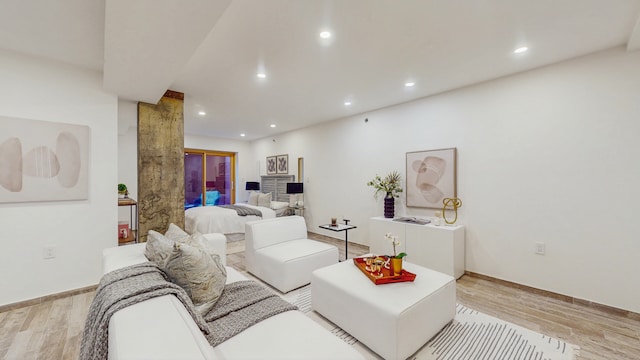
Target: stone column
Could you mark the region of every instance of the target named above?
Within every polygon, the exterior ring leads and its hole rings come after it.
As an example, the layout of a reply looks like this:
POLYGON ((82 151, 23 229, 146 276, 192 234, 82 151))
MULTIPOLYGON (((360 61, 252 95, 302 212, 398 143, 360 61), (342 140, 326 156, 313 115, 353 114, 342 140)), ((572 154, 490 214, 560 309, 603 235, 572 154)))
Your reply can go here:
POLYGON ((169 224, 174 223, 184 229, 184 125, 183 106, 184 94, 168 90, 156 105, 138 102, 138 195, 139 227, 138 240, 145 243, 149 229, 164 233, 167 229, 169 224))

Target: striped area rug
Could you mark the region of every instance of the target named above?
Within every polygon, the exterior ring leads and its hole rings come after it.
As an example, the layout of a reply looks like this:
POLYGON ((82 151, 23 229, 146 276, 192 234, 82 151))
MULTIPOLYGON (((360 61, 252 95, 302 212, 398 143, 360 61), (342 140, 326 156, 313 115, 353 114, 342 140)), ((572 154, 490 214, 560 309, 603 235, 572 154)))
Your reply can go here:
MULTIPOLYGON (((573 359, 577 351, 577 347, 560 340, 552 338, 468 308, 458 303, 454 320, 409 359, 416 360, 567 360, 573 359)), ((346 342, 356 347, 368 359, 381 359, 375 354, 346 332, 317 314, 311 308, 311 294, 310 285, 280 296, 286 300, 298 306, 300 310, 342 339, 346 342)))

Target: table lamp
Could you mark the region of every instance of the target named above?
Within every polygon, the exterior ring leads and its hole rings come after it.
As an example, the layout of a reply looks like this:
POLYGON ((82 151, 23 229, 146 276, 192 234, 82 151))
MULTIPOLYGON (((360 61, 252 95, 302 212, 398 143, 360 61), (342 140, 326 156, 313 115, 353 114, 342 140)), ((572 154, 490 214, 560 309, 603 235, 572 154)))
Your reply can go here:
POLYGON ((246 182, 246 185, 245 190, 252 190, 259 191, 260 189, 260 183, 258 182, 246 182))
POLYGON ((302 207, 303 205, 303 195, 297 195, 299 194, 303 194, 303 183, 287 183, 286 186, 286 193, 289 194, 295 194, 296 198, 295 205, 297 207, 302 207))

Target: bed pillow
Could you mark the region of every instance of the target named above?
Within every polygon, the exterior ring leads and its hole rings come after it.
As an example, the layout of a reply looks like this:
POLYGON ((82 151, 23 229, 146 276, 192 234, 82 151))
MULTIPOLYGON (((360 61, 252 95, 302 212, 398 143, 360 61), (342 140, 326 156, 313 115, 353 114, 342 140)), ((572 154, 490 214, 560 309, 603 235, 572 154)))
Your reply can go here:
POLYGON ((178 226, 172 223, 171 223, 167 231, 164 236, 169 239, 173 242, 178 242, 185 243, 190 246, 194 246, 199 248, 211 255, 226 256, 226 254, 220 254, 216 251, 216 247, 211 244, 202 234, 197 231, 190 235, 178 226))
POLYGON ((271 201, 270 208, 274 210, 278 210, 289 207, 289 202, 273 201, 271 201))
POLYGON ((249 196, 248 203, 250 205, 258 206, 258 204, 260 193, 255 191, 252 191, 249 196))
POLYGON ((258 202, 258 206, 265 207, 269 208, 271 204, 272 193, 267 193, 265 194, 260 194, 259 197, 258 202))
POLYGON ((218 255, 210 255, 200 248, 183 243, 175 242, 172 253, 167 260, 163 269, 171 281, 185 289, 195 306, 197 311, 203 315, 207 314, 213 307, 218 300, 224 289, 227 277, 226 270, 222 264, 218 255))
POLYGON ((157 232, 153 230, 149 230, 147 240, 145 247, 145 256, 151 261, 163 268, 164 264, 173 251, 173 247, 174 241, 157 232))

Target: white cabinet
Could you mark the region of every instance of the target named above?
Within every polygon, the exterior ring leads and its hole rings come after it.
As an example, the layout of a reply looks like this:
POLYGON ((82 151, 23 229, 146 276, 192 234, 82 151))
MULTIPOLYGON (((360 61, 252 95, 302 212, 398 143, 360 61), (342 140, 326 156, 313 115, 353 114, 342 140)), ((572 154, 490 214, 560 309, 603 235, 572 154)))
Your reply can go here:
POLYGON ((407 254, 406 261, 448 274, 457 278, 463 275, 465 262, 464 257, 465 252, 464 245, 464 225, 447 225, 437 226, 430 224, 422 225, 398 222, 384 217, 372 217, 370 221, 369 237, 370 241, 370 252, 374 254, 385 255, 393 254, 392 244, 383 236, 388 232, 398 236, 398 239, 401 243, 400 248, 395 251, 400 252, 405 251, 407 254))

